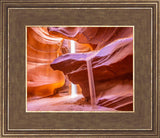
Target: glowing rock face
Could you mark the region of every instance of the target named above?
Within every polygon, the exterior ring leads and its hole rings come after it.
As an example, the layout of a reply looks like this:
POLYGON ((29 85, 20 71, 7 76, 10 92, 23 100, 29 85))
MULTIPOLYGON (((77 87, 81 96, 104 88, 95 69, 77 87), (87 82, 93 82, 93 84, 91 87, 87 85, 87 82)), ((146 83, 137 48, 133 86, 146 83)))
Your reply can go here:
POLYGON ((59 50, 63 40, 62 38, 56 38, 52 36, 51 36, 47 33, 47 29, 38 27, 39 28, 33 27, 29 27, 27 30, 27 95, 28 97, 33 96, 46 96, 51 95, 53 94, 55 89, 63 86, 65 81, 63 73, 59 71, 55 71, 50 68, 50 63, 56 58, 59 53, 59 50))
MULTIPOLYGON (((57 57, 62 55, 66 53, 70 53, 71 49, 70 45, 70 41, 59 37, 55 37, 49 34, 47 28, 45 27, 28 27, 27 32, 27 95, 28 97, 35 96, 44 96, 53 95, 56 89, 61 88, 65 83, 65 77, 63 73, 63 72, 56 70, 56 71, 51 68, 50 65, 57 57)), ((76 46, 75 53, 84 52, 92 50, 92 48, 90 44, 82 44, 75 42, 76 46)))
POLYGON ((97 104, 103 106, 111 108, 118 110, 133 110, 133 31, 132 27, 88 27, 47 27, 49 28, 41 27, 33 27, 27 29, 27 89, 28 97, 33 96, 46 96, 54 94, 55 90, 60 90, 64 87, 65 81, 65 75, 67 75, 70 81, 76 84, 79 84, 82 90, 82 93, 85 98, 89 100, 90 98, 87 69, 86 62, 87 58, 93 55, 92 63, 94 78, 97 100, 97 104), (70 44, 70 40, 74 40, 76 45, 75 54, 70 53, 71 49, 70 44), (98 53, 94 53, 98 51, 98 53))

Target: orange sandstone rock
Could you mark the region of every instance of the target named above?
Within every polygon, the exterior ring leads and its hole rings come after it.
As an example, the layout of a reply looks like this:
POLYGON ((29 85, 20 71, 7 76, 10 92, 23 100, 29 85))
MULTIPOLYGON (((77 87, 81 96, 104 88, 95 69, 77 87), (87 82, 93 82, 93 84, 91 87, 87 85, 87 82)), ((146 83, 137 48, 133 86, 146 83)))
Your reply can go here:
POLYGON ((54 94, 55 89, 63 86, 65 82, 64 76, 62 72, 60 71, 55 71, 50 68, 50 63, 55 59, 56 59, 59 52, 60 47, 62 44, 63 39, 61 38, 56 38, 52 36, 50 36, 44 28, 36 27, 28 27, 27 30, 27 95, 28 97, 33 96, 46 96, 54 94))

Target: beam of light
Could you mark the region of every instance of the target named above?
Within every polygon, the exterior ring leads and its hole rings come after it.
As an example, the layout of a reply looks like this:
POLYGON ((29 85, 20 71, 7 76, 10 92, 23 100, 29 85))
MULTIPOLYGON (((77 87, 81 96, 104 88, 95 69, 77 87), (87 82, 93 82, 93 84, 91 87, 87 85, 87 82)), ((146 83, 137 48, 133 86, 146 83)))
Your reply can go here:
POLYGON ((71 53, 76 53, 75 46, 75 41, 71 40, 71 53))
MULTIPOLYGON (((75 84, 71 83, 71 97, 73 98, 77 96, 77 86, 75 84)), ((71 41, 71 53, 76 53, 75 45, 75 41, 71 40, 70 43, 71 41)))
POLYGON ((73 98, 77 96, 77 86, 75 84, 71 83, 71 97, 73 98))
POLYGON ((95 109, 96 107, 96 94, 95 89, 94 78, 93 73, 91 60, 87 60, 87 64, 88 78, 89 86, 90 96, 92 108, 95 109))
POLYGON ((89 86, 90 96, 92 108, 95 109, 97 108, 96 103, 97 105, 96 97, 95 86, 94 81, 94 77, 92 65, 92 58, 98 53, 96 52, 94 53, 89 57, 88 56, 86 63, 87 61, 87 65, 88 77, 89 86))

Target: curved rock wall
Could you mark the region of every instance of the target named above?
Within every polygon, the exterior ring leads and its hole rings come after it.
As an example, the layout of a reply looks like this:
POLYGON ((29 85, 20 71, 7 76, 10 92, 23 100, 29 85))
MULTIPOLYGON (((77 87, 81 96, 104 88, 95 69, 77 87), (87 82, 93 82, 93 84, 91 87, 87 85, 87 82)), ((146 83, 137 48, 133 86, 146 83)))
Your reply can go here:
POLYGON ((52 36, 62 37, 62 38, 74 40, 80 43, 83 43, 90 44, 93 48, 97 50, 102 48, 108 44, 118 39, 125 38, 133 37, 133 28, 131 27, 48 27, 49 34, 54 35, 52 36))
POLYGON ((55 89, 63 86, 65 81, 64 76, 64 74, 60 71, 54 71, 54 70, 50 68, 50 64, 53 60, 57 58, 57 56, 59 53, 60 47, 62 44, 63 39, 61 38, 56 38, 52 36, 49 35, 46 28, 36 27, 28 27, 27 30, 27 95, 28 97, 35 96, 46 96, 51 95, 53 94, 55 89))
MULTIPOLYGON (((45 27, 28 27, 27 30, 27 96, 29 97, 38 96, 42 97, 50 95, 52 95, 55 93, 62 91, 69 91, 68 82, 67 78, 64 76, 63 72, 57 70, 53 70, 50 66, 51 63, 58 57, 64 54, 69 53, 70 53, 71 48, 70 47, 70 41, 66 39, 58 37, 53 36, 49 34, 47 28, 45 27)), ((76 53, 92 51, 92 48, 90 44, 81 44, 77 42, 76 43, 76 53)))
POLYGON ((36 96, 41 97, 48 96, 61 91, 68 90, 68 82, 67 77, 72 82, 81 86, 83 96, 88 100, 90 100, 90 95, 89 90, 87 69, 86 62, 87 58, 94 55, 91 62, 92 63, 95 87, 96 88, 97 104, 103 106, 116 109, 117 110, 127 110, 125 111, 133 110, 133 27, 47 27, 28 27, 27 30, 27 96, 30 97, 36 96), (76 46, 76 53, 71 55, 70 40, 75 40, 76 46))
POLYGON ((83 28, 80 27, 76 28, 61 28, 58 27, 54 28, 48 28, 50 34, 55 36, 62 37, 66 39, 72 39, 80 43, 89 43, 94 50, 90 52, 85 53, 71 54, 66 54, 61 56, 54 60, 51 66, 54 70, 61 70, 65 74, 69 76, 70 81, 81 86, 84 97, 89 100, 90 96, 89 91, 88 79, 86 63, 87 57, 91 56, 98 51, 92 59, 92 64, 94 77, 94 81, 96 89, 97 100, 97 104, 104 106, 113 108, 117 110, 127 110, 125 111, 133 110, 133 50, 133 28, 131 27, 102 28, 98 27, 94 28, 95 27, 83 28))

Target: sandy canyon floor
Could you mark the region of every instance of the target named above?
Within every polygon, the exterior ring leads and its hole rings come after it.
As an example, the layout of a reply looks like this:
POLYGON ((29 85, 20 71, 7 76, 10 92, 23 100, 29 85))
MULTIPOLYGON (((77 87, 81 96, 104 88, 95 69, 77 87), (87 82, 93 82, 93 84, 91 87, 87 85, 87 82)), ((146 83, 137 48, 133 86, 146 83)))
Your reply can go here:
POLYGON ((117 111, 111 108, 107 108, 102 106, 97 106, 94 110, 92 107, 90 103, 86 101, 85 100, 82 95, 78 95, 75 97, 71 97, 70 95, 62 96, 58 94, 56 96, 52 96, 40 98, 36 97, 28 99, 27 102, 27 111, 117 111))

